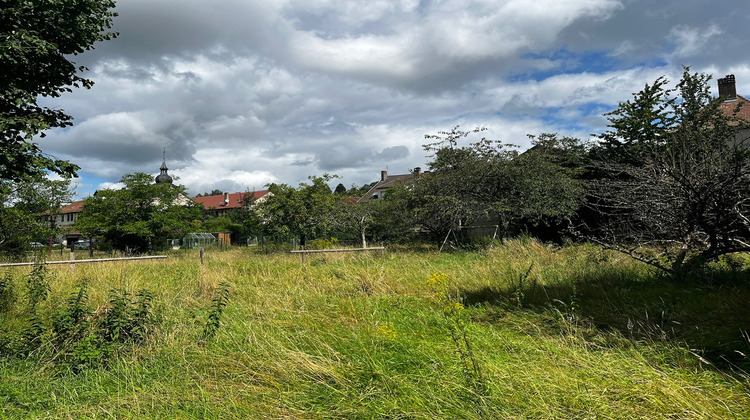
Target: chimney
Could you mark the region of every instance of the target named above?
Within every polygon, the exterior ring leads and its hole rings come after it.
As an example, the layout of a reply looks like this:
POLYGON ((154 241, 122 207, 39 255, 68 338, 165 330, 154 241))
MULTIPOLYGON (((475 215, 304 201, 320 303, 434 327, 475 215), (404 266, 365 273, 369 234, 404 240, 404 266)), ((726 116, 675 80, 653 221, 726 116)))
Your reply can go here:
POLYGON ((418 177, 421 173, 421 167, 418 167, 414 168, 414 177, 418 177))
POLYGON ((719 79, 718 80, 719 97, 725 100, 733 100, 737 98, 735 79, 735 76, 732 74, 719 79))
POLYGON ((227 206, 229 203, 229 194, 230 193, 226 192, 224 194, 224 199, 223 206, 227 206))
POLYGON ((381 171, 381 181, 385 181, 387 177, 388 176, 387 171, 381 171))

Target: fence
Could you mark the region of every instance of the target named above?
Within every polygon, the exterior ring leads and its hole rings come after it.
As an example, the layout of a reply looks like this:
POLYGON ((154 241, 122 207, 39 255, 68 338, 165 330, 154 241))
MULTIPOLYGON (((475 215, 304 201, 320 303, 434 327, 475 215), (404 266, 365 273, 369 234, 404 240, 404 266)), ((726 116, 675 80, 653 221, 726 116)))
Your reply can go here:
POLYGON ((139 260, 166 259, 168 256, 150 256, 132 257, 112 258, 90 259, 77 260, 73 259, 75 254, 71 254, 71 259, 69 260, 52 261, 32 262, 10 263, 4 263, 0 264, 0 267, 30 266, 38 264, 52 265, 55 264, 72 264, 83 263, 106 262, 116 261, 139 260))

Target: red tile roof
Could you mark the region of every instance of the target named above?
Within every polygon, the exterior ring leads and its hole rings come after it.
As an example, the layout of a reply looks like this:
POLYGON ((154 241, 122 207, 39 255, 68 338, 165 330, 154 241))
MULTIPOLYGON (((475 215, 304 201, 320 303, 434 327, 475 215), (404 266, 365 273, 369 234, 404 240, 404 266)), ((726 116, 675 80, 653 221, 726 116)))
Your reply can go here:
POLYGON ((750 100, 738 94, 736 99, 728 100, 725 101, 720 104, 720 109, 726 116, 730 117, 734 116, 745 121, 750 122, 750 100), (739 105, 739 110, 736 109, 739 105))
POLYGON ((59 212, 59 214, 61 214, 78 213, 82 211, 84 205, 84 201, 76 201, 62 207, 59 212))
POLYGON ((225 194, 191 198, 194 202, 201 203, 207 209, 211 208, 224 209, 241 208, 243 203, 241 202, 247 193, 254 199, 258 199, 268 193, 268 190, 260 190, 262 191, 228 193, 228 202, 225 202, 225 194))

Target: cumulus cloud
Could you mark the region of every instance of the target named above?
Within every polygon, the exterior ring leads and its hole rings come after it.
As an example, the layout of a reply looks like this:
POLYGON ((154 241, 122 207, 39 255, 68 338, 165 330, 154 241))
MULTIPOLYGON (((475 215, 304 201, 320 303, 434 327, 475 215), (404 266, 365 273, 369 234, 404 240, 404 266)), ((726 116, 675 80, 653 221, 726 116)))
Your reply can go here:
POLYGON ((689 58, 699 54, 703 51, 710 47, 710 43, 724 32, 716 25, 710 25, 705 28, 697 28, 684 25, 676 25, 670 32, 669 37, 675 44, 675 48, 672 55, 681 59, 689 58))
POLYGON ((416 166, 425 167, 424 134, 447 130, 456 125, 489 127, 485 136, 528 147, 527 133, 558 132, 584 137, 607 126, 601 115, 662 74, 677 80, 684 63, 719 76, 736 73, 739 93, 750 93, 750 60, 745 57, 748 40, 737 36, 747 25, 740 0, 730 0, 722 8, 697 0, 666 0, 657 4, 646 0, 504 0, 262 0, 256 1, 132 0, 118 3, 117 37, 74 59, 92 70, 86 74, 97 83, 92 88, 42 102, 74 115, 76 126, 51 132, 40 143, 45 151, 81 165, 84 185, 113 184, 125 173, 139 171, 156 174, 165 148, 170 171, 195 194, 217 188, 228 191, 259 189, 271 182, 295 184, 325 172, 339 174, 344 185, 371 183, 383 169, 402 174, 416 166))

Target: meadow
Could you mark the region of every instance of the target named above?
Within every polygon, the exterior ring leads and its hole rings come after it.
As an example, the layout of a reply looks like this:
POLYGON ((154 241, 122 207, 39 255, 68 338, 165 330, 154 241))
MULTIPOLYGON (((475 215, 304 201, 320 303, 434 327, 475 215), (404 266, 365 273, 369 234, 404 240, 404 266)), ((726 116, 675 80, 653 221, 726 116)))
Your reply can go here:
POLYGON ((436 418, 685 419, 750 418, 750 340, 750 286, 747 257, 723 261, 697 280, 673 281, 621 255, 589 245, 547 246, 529 238, 508 240, 488 250, 439 253, 430 249, 390 249, 384 253, 329 254, 311 255, 303 265, 298 255, 256 252, 250 249, 208 250, 203 266, 196 251, 174 253, 166 260, 53 266, 36 281, 29 267, 0 269, 0 418, 284 418, 307 419, 436 418))

